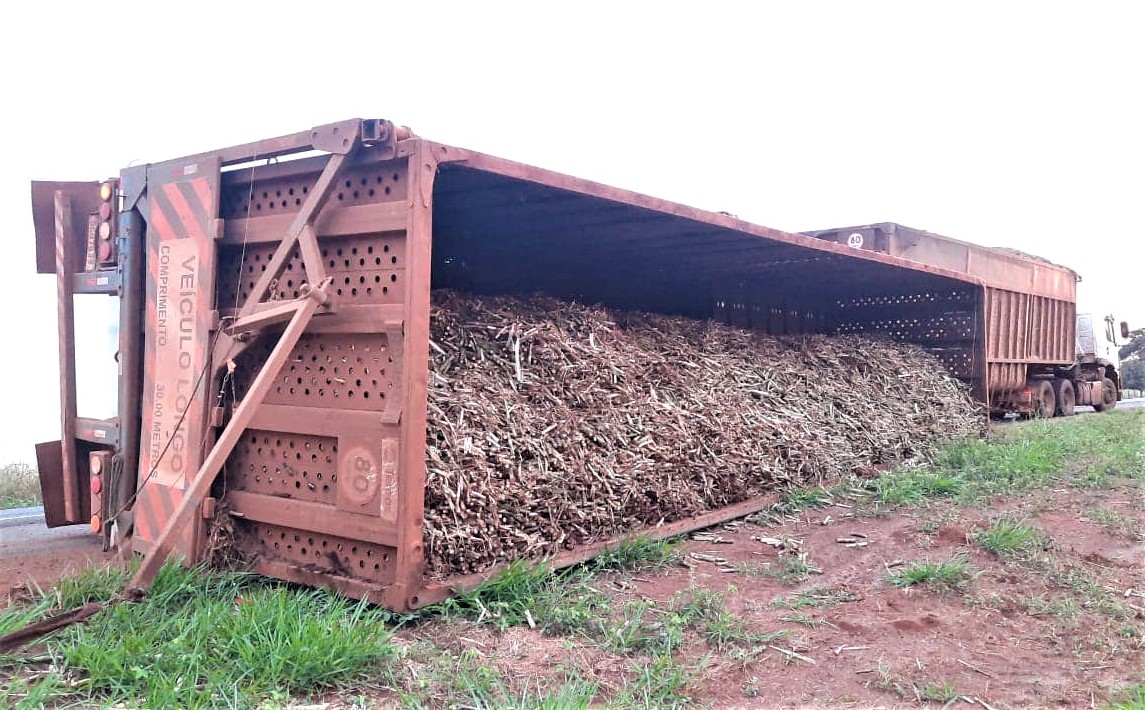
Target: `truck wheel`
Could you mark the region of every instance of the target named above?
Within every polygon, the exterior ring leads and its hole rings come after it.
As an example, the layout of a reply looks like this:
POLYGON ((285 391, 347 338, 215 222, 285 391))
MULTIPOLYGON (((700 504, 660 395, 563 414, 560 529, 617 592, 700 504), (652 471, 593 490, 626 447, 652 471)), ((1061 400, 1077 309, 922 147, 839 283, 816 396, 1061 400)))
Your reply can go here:
POLYGON ((1115 408, 1117 404, 1117 395, 1115 382, 1108 378, 1102 379, 1102 402, 1092 404, 1095 411, 1100 412, 1115 408))
POLYGON ((1067 379, 1056 379, 1052 381, 1052 386, 1056 401, 1055 416, 1072 416, 1075 412, 1076 396, 1075 389, 1071 381, 1067 379))
POLYGON ((1053 417, 1056 409, 1056 399, 1053 385, 1047 380, 1038 380, 1030 383, 1033 399, 1033 410, 1031 414, 1032 418, 1048 418, 1053 417))

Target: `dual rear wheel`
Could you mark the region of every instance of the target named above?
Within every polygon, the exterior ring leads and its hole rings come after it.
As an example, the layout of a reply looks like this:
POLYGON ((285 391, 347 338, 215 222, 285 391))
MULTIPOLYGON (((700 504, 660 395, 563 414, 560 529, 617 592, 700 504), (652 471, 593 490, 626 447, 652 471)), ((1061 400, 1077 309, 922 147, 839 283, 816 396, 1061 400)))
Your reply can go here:
POLYGON ((1071 416, 1075 413, 1076 397, 1075 389, 1073 384, 1070 380, 1064 379, 1056 379, 1052 381, 1052 387, 1055 398, 1055 407, 1053 411, 1055 416, 1071 416))
POLYGON ((1033 408, 1030 416, 1037 418, 1047 418, 1055 416, 1071 416, 1075 413, 1076 399, 1076 393, 1073 385, 1070 380, 1060 378, 1051 380, 1039 380, 1029 383, 1032 391, 1033 408))

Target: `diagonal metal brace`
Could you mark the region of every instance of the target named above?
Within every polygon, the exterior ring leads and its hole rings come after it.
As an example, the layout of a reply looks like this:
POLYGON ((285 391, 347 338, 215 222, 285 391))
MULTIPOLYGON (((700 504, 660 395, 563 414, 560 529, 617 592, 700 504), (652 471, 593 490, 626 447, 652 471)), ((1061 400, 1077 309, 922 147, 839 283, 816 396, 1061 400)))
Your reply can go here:
POLYGON ((170 553, 178 536, 188 523, 209 491, 216 477, 268 392, 283 364, 310 322, 320 304, 325 301, 330 280, 326 279, 319 286, 297 300, 296 310, 267 360, 255 378, 248 392, 234 412, 232 417, 185 491, 180 504, 159 535, 152 550, 128 584, 128 595, 137 599, 152 582, 170 553))
POLYGON ((325 167, 268 263, 266 271, 262 273, 239 312, 239 318, 251 315, 266 293, 272 281, 278 278, 296 243, 299 247, 308 283, 315 284, 322 282, 326 275, 313 225, 314 220, 334 189, 341 170, 359 139, 354 133, 350 152, 331 155, 325 167))

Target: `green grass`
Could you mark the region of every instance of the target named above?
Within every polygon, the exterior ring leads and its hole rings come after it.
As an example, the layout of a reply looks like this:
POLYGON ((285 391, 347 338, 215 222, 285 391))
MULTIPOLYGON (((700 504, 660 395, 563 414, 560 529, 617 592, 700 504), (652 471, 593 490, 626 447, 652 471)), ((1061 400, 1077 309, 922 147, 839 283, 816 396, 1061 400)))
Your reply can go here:
POLYGON ((1121 692, 1108 705, 1104 706, 1104 710, 1145 710, 1145 685, 1136 685, 1121 692))
POLYGON ((961 697, 961 692, 956 689, 952 682, 947 681, 940 685, 927 684, 918 690, 918 695, 922 700, 941 703, 950 703, 961 697))
POLYGON ((689 635, 698 638, 720 653, 746 648, 774 638, 777 634, 757 634, 748 629, 742 619, 727 610, 724 594, 696 586, 689 587, 663 605, 642 598, 618 602, 596 588, 595 571, 590 567, 552 571, 546 566, 515 563, 478 587, 447 600, 429 611, 450 620, 463 620, 500 629, 527 625, 551 636, 571 636, 592 642, 609 651, 621 655, 673 653, 683 645, 689 635))
POLYGON ((809 509, 820 509, 829 505, 833 502, 833 496, 831 492, 821 486, 809 488, 796 488, 785 492, 777 503, 771 507, 775 511, 784 514, 793 514, 809 509))
POLYGON ((36 506, 41 502, 38 474, 36 469, 25 464, 11 463, 0 467, 0 509, 7 509, 36 506))
MULTIPOLYGON (((725 594, 694 585, 676 595, 672 604, 672 614, 685 630, 695 630, 708 645, 718 653, 726 653, 734 649, 750 651, 786 635, 786 631, 757 632, 750 630, 743 618, 727 610, 725 594)), ((734 587, 729 587, 729 591, 734 593, 734 587)))
POLYGON ((670 654, 661 654, 644 661, 636 662, 631 666, 623 688, 612 707, 657 708, 669 709, 693 707, 695 703, 687 693, 688 684, 700 673, 697 669, 705 666, 701 658, 697 667, 684 666, 670 654))
POLYGON ((1079 607, 1077 601, 1069 597, 1050 597, 1044 595, 1032 596, 1025 599, 1026 612, 1032 616, 1052 616, 1064 626, 1071 628, 1076 625, 1076 620, 1079 613, 1079 607))
POLYGON ((662 569, 676 563, 678 559, 675 548, 680 539, 655 540, 645 537, 638 537, 623 542, 592 559, 587 565, 595 572, 636 571, 644 571, 662 569))
POLYGON ((975 532, 972 536, 973 541, 984 549, 992 552, 1002 558, 1014 558, 1023 556, 1042 543, 1042 535, 1038 530, 1022 521, 1007 517, 1002 517, 993 521, 986 529, 975 532))
POLYGON ((817 629, 823 624, 822 620, 814 618, 804 614, 789 614, 778 617, 780 621, 799 624, 807 626, 813 629, 817 629))
MULTIPOLYGON (((121 603, 55 635, 47 647, 57 671, 36 684, 15 673, 0 701, 35 705, 37 698, 67 699, 78 704, 172 707, 254 706, 263 699, 285 696, 303 696, 352 683, 368 672, 378 673, 396 654, 387 629, 390 613, 321 590, 301 589, 242 574, 215 574, 168 565, 161 570, 144 602, 121 603)), ((122 574, 91 572, 68 581, 17 619, 12 611, 0 619, 1 632, 42 614, 57 601, 69 606, 84 600, 107 599, 122 583, 122 574)))
POLYGON ((938 562, 927 560, 917 561, 888 576, 888 580, 896 587, 907 587, 917 585, 923 585, 942 590, 956 590, 964 588, 971 578, 973 570, 968 559, 957 555, 947 560, 938 562))
MULTIPOLYGON (((507 677, 495 666, 491 664, 474 648, 455 653, 431 644, 421 643, 407 653, 407 660, 424 667, 410 686, 399 690, 398 695, 403 707, 422 709, 446 707, 497 708, 540 710, 588 709, 601 692, 599 684, 586 680, 575 670, 567 670, 556 688, 544 688, 538 679, 507 677)), ((374 702, 362 702, 363 707, 375 707, 374 702)))
POLYGON ((955 498, 964 503, 975 503, 1040 487, 1064 484, 1089 487, 1108 485, 1115 478, 1145 479, 1145 410, 1123 410, 1100 415, 1034 421, 1023 425, 1009 425, 982 440, 973 439, 949 443, 939 448, 927 463, 900 466, 868 483, 877 505, 890 508, 918 503, 932 499, 955 498))
POLYGON ((606 551, 582 565, 555 571, 547 562, 516 561, 482 584, 423 611, 423 615, 440 615, 448 619, 465 618, 503 630, 529 623, 551 633, 583 633, 596 637, 599 619, 609 608, 608 598, 589 583, 596 575, 624 570, 642 571, 664 567, 675 562, 675 540, 661 541, 637 538, 606 551))
MULTIPOLYGON (((724 595, 693 585, 662 605, 646 599, 618 600, 599 591, 600 573, 661 566, 673 559, 670 547, 657 543, 626 547, 582 566, 555 571, 543 564, 514 563, 478 587, 424 611, 424 615, 494 627, 499 630, 526 625, 550 636, 566 636, 591 643, 617 656, 631 658, 621 687, 609 699, 608 707, 689 707, 693 702, 686 690, 703 665, 687 664, 676 653, 691 641, 701 641, 718 653, 738 652, 745 658, 784 632, 758 633, 748 629, 743 619, 727 610, 724 595)), ((552 695, 524 697, 512 690, 496 671, 479 663, 460 662, 453 667, 449 699, 461 698, 472 707, 583 707, 600 702, 600 688, 575 677, 552 695)))

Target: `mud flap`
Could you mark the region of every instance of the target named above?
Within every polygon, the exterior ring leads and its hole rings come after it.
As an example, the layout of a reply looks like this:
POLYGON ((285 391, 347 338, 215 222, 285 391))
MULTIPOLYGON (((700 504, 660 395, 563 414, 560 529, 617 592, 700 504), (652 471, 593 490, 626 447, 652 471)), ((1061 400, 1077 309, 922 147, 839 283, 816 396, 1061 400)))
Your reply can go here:
POLYGON ((90 522, 90 486, 87 459, 88 453, 95 447, 78 442, 77 458, 79 497, 76 519, 68 519, 65 512, 62 449, 61 440, 36 444, 36 457, 46 526, 50 528, 90 522))

